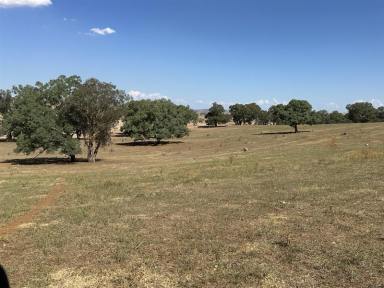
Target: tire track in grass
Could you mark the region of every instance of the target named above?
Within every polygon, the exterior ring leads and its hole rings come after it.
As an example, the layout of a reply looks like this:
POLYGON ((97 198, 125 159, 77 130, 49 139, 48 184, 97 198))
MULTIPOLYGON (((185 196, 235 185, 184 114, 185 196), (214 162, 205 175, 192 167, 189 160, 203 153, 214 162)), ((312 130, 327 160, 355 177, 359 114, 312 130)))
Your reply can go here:
POLYGON ((12 219, 4 226, 0 228, 0 238, 11 234, 15 232, 21 225, 25 224, 30 223, 45 209, 53 205, 61 195, 64 191, 64 179, 59 178, 49 193, 32 206, 30 210, 23 214, 12 219))

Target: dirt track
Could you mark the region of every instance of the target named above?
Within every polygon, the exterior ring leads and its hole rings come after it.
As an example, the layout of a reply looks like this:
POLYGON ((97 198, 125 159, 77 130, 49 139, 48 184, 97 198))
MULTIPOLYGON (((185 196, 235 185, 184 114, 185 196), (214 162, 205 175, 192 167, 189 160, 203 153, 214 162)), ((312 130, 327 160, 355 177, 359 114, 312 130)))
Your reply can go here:
POLYGON ((43 210, 55 203, 55 202, 60 196, 64 191, 64 179, 58 179, 56 183, 51 190, 45 197, 41 199, 27 212, 10 220, 6 225, 0 228, 0 237, 2 237, 14 233, 19 227, 21 225, 32 222, 39 214, 43 210))

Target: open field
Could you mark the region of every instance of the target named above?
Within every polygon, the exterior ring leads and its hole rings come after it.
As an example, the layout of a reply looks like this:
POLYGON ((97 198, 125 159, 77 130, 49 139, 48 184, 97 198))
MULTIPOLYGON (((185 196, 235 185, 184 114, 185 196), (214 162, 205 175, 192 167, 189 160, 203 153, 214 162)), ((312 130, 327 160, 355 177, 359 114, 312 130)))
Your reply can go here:
POLYGON ((22 165, 17 160, 24 156, 12 153, 15 143, 0 142, 0 262, 7 268, 13 287, 253 287, 275 288, 296 287, 384 287, 384 123, 300 127, 308 133, 286 134, 276 132, 291 131, 289 127, 246 126, 211 129, 193 129, 191 135, 180 142, 157 146, 131 146, 128 139, 121 137, 113 138, 114 144, 104 149, 99 156, 102 160, 93 165, 86 163, 67 164, 53 161, 49 164, 22 165))

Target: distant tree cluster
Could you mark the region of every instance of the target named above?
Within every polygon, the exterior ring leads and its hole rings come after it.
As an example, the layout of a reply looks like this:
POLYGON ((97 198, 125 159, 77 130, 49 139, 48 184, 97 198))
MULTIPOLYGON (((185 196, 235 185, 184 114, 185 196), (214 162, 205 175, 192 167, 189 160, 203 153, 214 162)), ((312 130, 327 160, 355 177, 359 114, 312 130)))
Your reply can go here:
POLYGON ((100 81, 96 79, 90 79, 83 82, 79 76, 61 76, 46 83, 38 82, 34 85, 24 85, 15 86, 10 90, 0 90, 0 133, 10 139, 16 139, 16 152, 28 154, 36 152, 58 152, 69 156, 72 162, 81 151, 80 139, 82 139, 87 151, 88 162, 95 162, 100 148, 108 144, 111 140, 112 129, 120 119, 124 119, 123 132, 135 139, 155 139, 159 141, 165 138, 182 137, 188 134, 187 124, 191 121, 197 121, 197 114, 187 107, 183 106, 178 106, 167 100, 151 100, 134 101, 123 91, 116 88, 113 84, 100 81))
POLYGON ((248 104, 236 104, 229 107, 229 111, 235 124, 237 125, 250 124, 267 124, 268 122, 268 115, 267 111, 263 111, 260 106, 255 103, 252 103, 248 104))
MULTIPOLYGON (((7 90, 0 90, 0 136, 5 135, 9 140, 16 139, 16 152, 28 154, 36 152, 57 152, 67 155, 74 161, 76 156, 81 150, 81 138, 87 150, 87 158, 89 162, 95 162, 100 148, 108 144, 111 140, 112 129, 119 120, 123 121, 121 132, 137 141, 155 140, 158 144, 162 139, 179 138, 188 135, 188 123, 198 122, 198 115, 187 106, 177 105, 168 100, 143 100, 135 101, 123 91, 116 88, 113 84, 100 81, 96 79, 90 79, 83 82, 79 76, 61 76, 45 83, 38 82, 34 85, 19 85, 7 90)), ((329 112, 325 110, 315 111, 308 101, 293 99, 287 105, 281 104, 271 106, 267 112, 255 103, 231 105, 228 114, 222 105, 214 103, 205 116, 206 125, 214 127, 227 123, 232 119, 236 125, 267 124, 277 124, 290 125, 298 133, 298 125, 307 124, 362 123, 384 121, 384 107, 375 108, 371 103, 365 102, 346 105, 347 113, 343 114, 337 111, 329 112)))
MULTIPOLYGON (((357 123, 376 122, 380 122, 384 121, 384 107, 375 108, 371 103, 365 102, 360 102, 347 105, 346 108, 348 112, 345 114, 337 111, 329 112, 325 110, 316 111, 312 110, 312 106, 308 101, 293 99, 287 104, 278 104, 270 107, 268 111, 264 111, 256 103, 244 104, 236 104, 229 107, 229 112, 235 125, 254 124, 260 124, 264 125, 269 123, 281 125, 291 125, 298 133, 298 125, 307 124, 311 125, 318 124, 327 124, 348 123, 352 122, 357 123)), ((221 108, 221 115, 225 114, 224 108, 221 108)), ((218 105, 215 102, 211 109, 218 110, 213 108, 218 105)), ((205 117, 210 118, 210 113, 205 117)))

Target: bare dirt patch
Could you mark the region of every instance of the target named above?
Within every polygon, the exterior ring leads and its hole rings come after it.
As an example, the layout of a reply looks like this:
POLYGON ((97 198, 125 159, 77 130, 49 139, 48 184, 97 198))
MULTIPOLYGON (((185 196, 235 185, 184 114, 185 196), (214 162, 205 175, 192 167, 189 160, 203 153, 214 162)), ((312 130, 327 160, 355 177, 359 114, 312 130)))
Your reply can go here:
POLYGON ((30 225, 40 212, 55 203, 58 198, 64 191, 64 186, 63 179, 58 179, 58 180, 50 192, 45 197, 41 199, 26 213, 22 215, 18 216, 14 218, 4 226, 0 228, 0 237, 2 237, 13 233, 19 228, 28 228, 32 225, 30 225))

